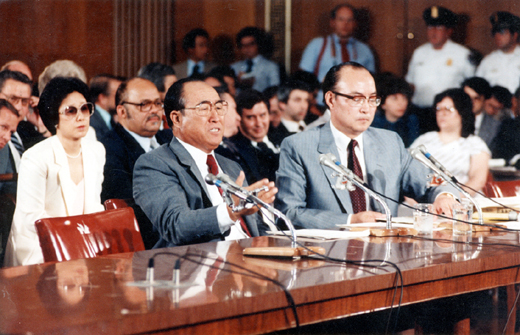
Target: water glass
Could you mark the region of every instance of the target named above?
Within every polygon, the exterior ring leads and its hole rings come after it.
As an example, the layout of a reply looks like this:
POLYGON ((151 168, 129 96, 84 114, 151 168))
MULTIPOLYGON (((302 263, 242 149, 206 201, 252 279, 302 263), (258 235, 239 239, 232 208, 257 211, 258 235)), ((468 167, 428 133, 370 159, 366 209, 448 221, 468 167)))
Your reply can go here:
POLYGON ((413 214, 414 222, 414 229, 417 230, 418 234, 432 234, 433 230, 433 220, 434 222, 433 205, 431 204, 419 203, 414 206, 415 209, 413 214))
POLYGON ((473 206, 469 199, 462 199, 461 203, 458 203, 452 206, 452 214, 454 219, 453 222, 453 235, 468 235, 472 233, 472 226, 471 221, 472 223, 473 206))

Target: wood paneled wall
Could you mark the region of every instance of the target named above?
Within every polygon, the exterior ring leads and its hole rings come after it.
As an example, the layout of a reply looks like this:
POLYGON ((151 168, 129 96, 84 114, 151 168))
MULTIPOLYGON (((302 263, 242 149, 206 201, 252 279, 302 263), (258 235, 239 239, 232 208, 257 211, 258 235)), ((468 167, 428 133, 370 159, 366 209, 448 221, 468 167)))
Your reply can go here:
MULTIPOLYGON (((104 72, 120 75, 131 75, 145 62, 154 61, 169 62, 172 58, 181 61, 186 58, 181 48, 183 36, 192 28, 203 27, 214 37, 220 34, 226 34, 232 37, 243 27, 249 25, 264 27, 264 12, 265 0, 44 0, 37 1, 18 0, 2 0, 0 4, 0 40, 2 44, 0 55, 0 65, 15 58, 29 63, 36 78, 45 66, 58 59, 70 59, 83 66, 89 77, 104 72), (143 6, 133 17, 141 20, 145 30, 151 28, 151 33, 143 40, 130 34, 122 44, 117 32, 129 18, 119 12, 123 3, 127 6, 143 6), (161 3, 165 6, 150 10, 151 3, 161 3), (173 51, 168 39, 172 39, 177 47, 173 51), (127 67, 120 65, 125 58, 127 67), (150 46, 155 52, 147 53, 150 46), (172 18, 166 22, 164 17, 172 18)), ((409 57, 415 48, 426 41, 426 30, 422 17, 423 8, 436 4, 445 6, 466 17, 466 21, 456 32, 453 39, 486 54, 495 48, 490 33, 489 15, 496 10, 505 10, 520 15, 520 1, 511 0, 348 0, 352 4, 361 9, 362 20, 359 24, 361 36, 373 49, 378 57, 380 70, 404 74, 409 57), (406 38, 411 33, 413 38, 406 38)), ((303 49, 313 37, 329 34, 329 11, 343 0, 292 0, 291 53, 291 70, 297 69, 303 49)), ((283 63, 284 52, 278 52, 276 60, 283 63)))

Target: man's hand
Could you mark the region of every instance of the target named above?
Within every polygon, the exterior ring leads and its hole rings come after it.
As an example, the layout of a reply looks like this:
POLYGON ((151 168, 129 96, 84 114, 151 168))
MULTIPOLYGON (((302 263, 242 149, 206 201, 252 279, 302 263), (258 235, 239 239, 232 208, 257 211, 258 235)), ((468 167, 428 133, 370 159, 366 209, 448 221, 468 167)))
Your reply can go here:
MULTIPOLYGON (((268 191, 260 191, 257 196, 259 198, 266 203, 270 203, 274 202, 276 193, 278 192, 274 182, 271 182, 267 179, 263 179, 245 188, 246 190, 251 191, 258 189, 264 186, 268 187, 268 191)), ((248 215, 256 213, 259 209, 256 205, 254 207, 237 212, 233 213, 231 208, 227 207, 230 218, 234 221, 238 220, 239 216, 248 215)), ((241 171, 235 183, 241 187, 245 179, 245 175, 243 171, 241 171)), ((239 200, 237 197, 233 196, 233 198, 235 205, 238 204, 239 200)))
POLYGON ((433 204, 434 210, 436 214, 442 214, 448 216, 452 216, 452 207, 453 205, 458 203, 454 197, 451 194, 447 193, 441 193, 435 200, 433 204))
POLYGON ((386 220, 386 215, 383 214, 378 212, 370 211, 364 211, 354 214, 352 214, 350 223, 371 223, 376 222, 377 219, 386 220))

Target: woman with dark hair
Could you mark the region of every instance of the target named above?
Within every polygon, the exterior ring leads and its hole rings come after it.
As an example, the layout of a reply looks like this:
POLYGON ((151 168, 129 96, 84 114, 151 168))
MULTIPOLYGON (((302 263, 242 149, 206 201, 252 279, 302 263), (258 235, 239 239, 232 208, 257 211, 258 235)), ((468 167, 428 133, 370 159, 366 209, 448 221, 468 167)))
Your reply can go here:
POLYGON ((5 265, 9 266, 33 264, 43 262, 43 258, 34 224, 40 218, 78 215, 96 212, 104 210, 100 197, 105 159, 105 149, 101 143, 84 138, 89 128, 89 122, 94 106, 88 102, 88 86, 79 79, 58 77, 51 80, 41 94, 38 106, 42 121, 53 136, 39 143, 26 151, 22 157, 19 171, 16 207, 8 243, 6 248, 5 265))
POLYGON ((409 84, 403 79, 390 74, 379 76, 376 83, 378 95, 381 97, 381 103, 377 110, 371 126, 377 128, 387 129, 398 133, 404 142, 405 147, 409 147, 412 142, 420 135, 419 120, 416 115, 409 113, 409 104, 413 91, 409 84))
MULTIPOLYGON (((484 141, 477 136, 473 135, 475 128, 475 119, 472 109, 472 100, 462 89, 449 89, 435 96, 434 103, 438 130, 427 133, 421 136, 412 144, 411 149, 423 144, 430 154, 442 164, 456 177, 459 182, 477 190, 481 190, 485 184, 488 173, 488 164, 490 157, 490 152, 484 141)), ((466 189, 472 195, 476 194, 472 190, 466 189)))

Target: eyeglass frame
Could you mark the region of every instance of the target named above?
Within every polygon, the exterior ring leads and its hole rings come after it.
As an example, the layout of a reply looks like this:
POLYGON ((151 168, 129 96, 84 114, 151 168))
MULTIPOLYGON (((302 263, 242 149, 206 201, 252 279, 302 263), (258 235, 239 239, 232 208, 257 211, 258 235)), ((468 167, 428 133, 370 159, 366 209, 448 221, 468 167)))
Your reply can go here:
POLYGON ((381 103, 381 97, 377 96, 373 96, 376 100, 376 104, 375 105, 370 103, 370 101, 371 97, 367 97, 362 95, 354 95, 354 96, 334 91, 329 91, 336 95, 349 99, 349 101, 353 101, 357 105, 353 105, 352 103, 349 104, 353 107, 361 107, 366 101, 370 107, 378 107, 381 103), (362 98, 362 102, 358 103, 354 100, 356 98, 362 98))
POLYGON ((227 101, 223 100, 219 100, 214 103, 212 103, 209 101, 203 101, 193 107, 185 107, 180 110, 195 110, 195 113, 200 116, 206 116, 210 115, 212 109, 214 109, 219 116, 224 116, 227 114, 229 105, 227 101), (203 104, 209 104, 210 106, 209 113, 205 113, 203 115, 200 111, 200 106, 203 104), (218 112, 218 111, 215 106, 215 105, 219 103, 220 103, 225 107, 225 111, 222 114, 218 112))
POLYGON ((457 112, 458 112, 456 108, 453 106, 449 108, 445 107, 440 107, 436 106, 435 109, 435 111, 436 113, 445 112, 443 113, 450 112, 446 114, 452 115, 457 112))
POLYGON ((80 112, 82 108, 82 107, 86 105, 92 107, 88 110, 90 111, 88 116, 86 115, 82 112, 82 115, 85 117, 91 117, 94 112, 94 104, 90 102, 85 102, 78 107, 80 108, 73 106, 65 106, 65 107, 64 111, 59 111, 58 109, 58 113, 62 115, 68 119, 71 120, 75 118, 77 118, 79 110, 80 112), (66 109, 71 108, 71 107, 76 109, 75 115, 71 116, 72 114, 67 115, 65 111, 66 109))
POLYGON ((21 97, 14 95, 8 95, 1 92, 0 93, 6 97, 5 100, 9 101, 13 106, 17 104, 17 103, 12 101, 13 99, 22 101, 22 105, 23 107, 27 107, 29 106, 31 101, 31 97, 27 98, 21 97), (27 100, 27 102, 25 105, 24 100, 27 100))
POLYGON ((147 113, 152 111, 154 106, 156 107, 159 106, 157 103, 160 103, 161 108, 160 106, 159 110, 164 110, 164 103, 160 100, 156 100, 152 101, 148 100, 143 100, 146 101, 150 101, 147 103, 143 102, 139 103, 136 103, 127 101, 123 101, 120 103, 121 105, 128 104, 138 107, 139 111, 143 113, 147 113), (143 108, 143 107, 150 102, 150 109, 145 111, 143 108))

